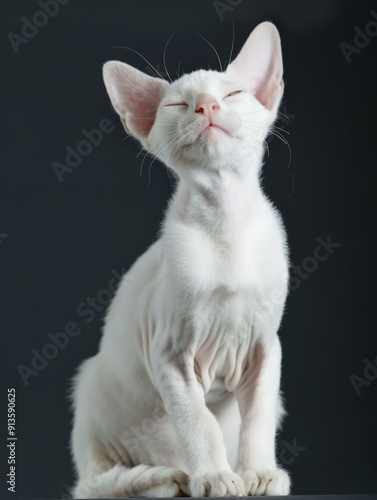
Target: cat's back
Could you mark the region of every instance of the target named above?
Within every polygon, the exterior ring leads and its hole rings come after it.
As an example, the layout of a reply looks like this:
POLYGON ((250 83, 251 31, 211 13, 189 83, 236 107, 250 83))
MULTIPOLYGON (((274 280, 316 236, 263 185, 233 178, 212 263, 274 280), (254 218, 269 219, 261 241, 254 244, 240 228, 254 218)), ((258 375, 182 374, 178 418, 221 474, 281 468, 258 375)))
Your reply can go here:
POLYGON ((132 352, 139 347, 139 339, 143 325, 153 321, 152 315, 154 314, 158 292, 162 285, 162 256, 161 241, 157 240, 139 257, 125 274, 120 283, 106 316, 101 346, 102 351, 110 350, 114 352, 132 352))

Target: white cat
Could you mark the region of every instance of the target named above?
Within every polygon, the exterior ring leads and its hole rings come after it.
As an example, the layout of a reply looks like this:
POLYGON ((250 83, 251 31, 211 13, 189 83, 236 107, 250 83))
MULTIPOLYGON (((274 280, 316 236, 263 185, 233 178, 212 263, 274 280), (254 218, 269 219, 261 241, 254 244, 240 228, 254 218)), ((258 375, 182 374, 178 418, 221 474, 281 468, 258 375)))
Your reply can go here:
POLYGON ((283 90, 280 38, 274 25, 262 22, 251 34, 237 57, 224 72, 198 70, 171 83, 151 77, 124 63, 111 61, 104 64, 104 81, 112 103, 128 133, 137 138, 145 149, 157 157, 176 173, 178 184, 167 211, 159 239, 136 261, 124 278, 108 311, 99 353, 83 363, 75 380, 72 449, 78 477, 72 496, 79 498, 134 496, 176 496, 184 493, 193 496, 288 495, 290 487, 289 475, 275 462, 275 430, 284 411, 279 398, 281 347, 277 333, 283 312, 288 283, 288 263, 285 233, 279 214, 262 192, 259 182, 265 139, 276 117, 283 90))

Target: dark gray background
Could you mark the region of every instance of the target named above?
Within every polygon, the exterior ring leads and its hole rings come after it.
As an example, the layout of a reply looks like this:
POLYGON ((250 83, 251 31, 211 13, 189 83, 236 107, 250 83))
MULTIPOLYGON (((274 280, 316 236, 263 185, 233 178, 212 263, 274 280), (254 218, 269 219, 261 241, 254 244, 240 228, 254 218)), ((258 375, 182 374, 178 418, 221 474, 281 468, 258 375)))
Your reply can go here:
POLYGON ((198 31, 216 47, 223 62, 230 56, 233 20, 235 27, 235 55, 256 23, 271 19, 280 30, 283 47, 286 89, 282 110, 292 121, 280 120, 291 149, 275 137, 269 144, 270 150, 264 169, 264 188, 281 211, 286 225, 293 264, 300 265, 315 252, 318 237, 342 244, 295 288, 290 295, 281 331, 284 352, 283 383, 289 415, 279 436, 279 455, 293 476, 294 494, 366 493, 376 491, 376 380, 369 380, 358 396, 349 378, 353 375, 363 377, 364 358, 375 364, 377 352, 375 336, 376 270, 375 264, 376 166, 376 38, 347 61, 340 48, 342 42, 353 44, 355 25, 363 30, 377 8, 374 2, 324 0, 315 2, 223 0, 230 7, 221 20, 212 1, 70 1, 16 53, 7 37, 10 31, 21 36, 24 15, 29 21, 40 8, 36 1, 3 1, 1 8, 2 66, 1 194, 0 249, 3 348, 6 385, 17 389, 17 497, 62 497, 73 479, 68 447, 71 419, 67 397, 69 381, 80 361, 96 352, 104 313, 95 312, 92 321, 76 313, 78 305, 107 287, 113 269, 121 273, 155 238, 171 189, 166 169, 156 161, 148 173, 151 160, 147 157, 140 176, 142 156, 135 141, 127 139, 105 92, 100 69, 105 60, 120 59, 146 71, 147 65, 137 54, 113 46, 131 46, 163 71, 163 51, 169 36, 175 32, 166 52, 167 67, 173 77, 177 70, 188 72, 201 67, 218 67, 215 53, 198 35, 198 31), (81 130, 97 128, 101 119, 110 118, 116 128, 60 183, 51 166, 54 161, 65 163, 65 146, 75 147, 83 137, 81 130), (40 352, 49 341, 47 334, 61 332, 69 321, 75 321, 82 331, 25 386, 17 370, 20 364, 30 367, 33 348, 40 352))

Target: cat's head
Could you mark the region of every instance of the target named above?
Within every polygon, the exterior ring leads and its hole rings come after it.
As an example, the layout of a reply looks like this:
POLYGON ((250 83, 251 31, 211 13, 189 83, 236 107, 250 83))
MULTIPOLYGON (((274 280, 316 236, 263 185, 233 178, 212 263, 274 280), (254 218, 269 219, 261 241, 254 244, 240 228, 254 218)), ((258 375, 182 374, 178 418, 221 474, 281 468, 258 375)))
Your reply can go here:
POLYGON ((105 64, 103 70, 105 84, 113 106, 119 115, 126 131, 140 141, 143 147, 179 173, 183 173, 188 167, 221 169, 237 163, 245 156, 260 155, 263 148, 263 141, 276 117, 284 86, 282 78, 283 71, 280 38, 277 30, 273 24, 266 22, 256 26, 236 58, 224 72, 200 70, 184 75, 171 83, 162 79, 151 77, 127 64, 112 60, 105 64))

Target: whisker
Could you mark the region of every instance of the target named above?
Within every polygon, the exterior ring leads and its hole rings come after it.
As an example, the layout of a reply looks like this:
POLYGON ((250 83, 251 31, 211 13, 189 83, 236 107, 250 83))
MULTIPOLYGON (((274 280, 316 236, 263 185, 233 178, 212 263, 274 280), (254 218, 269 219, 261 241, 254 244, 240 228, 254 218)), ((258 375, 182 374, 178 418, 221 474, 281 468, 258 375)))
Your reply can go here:
MULTIPOLYGON (((150 153, 147 151, 146 150, 140 167, 140 174, 139 174, 141 177, 143 165, 146 158, 150 153)), ((173 136, 177 132, 173 132, 169 134, 168 134, 167 138, 169 138, 173 136)), ((136 157, 136 158, 144 151, 142 148, 136 157)), ((160 151, 159 151, 155 154, 157 155, 160 151)), ((153 157, 156 155, 151 155, 153 159, 153 157)))
POLYGON ((283 143, 287 145, 288 143, 288 142, 280 133, 275 131, 275 130, 272 129, 268 132, 275 136, 279 138, 283 143))
MULTIPOLYGON (((289 143, 287 139, 274 129, 274 125, 269 131, 270 134, 276 137, 288 147, 289 153, 289 158, 288 169, 291 165, 292 157, 292 151, 289 143)), ((257 134, 261 131, 252 126, 253 125, 258 125, 257 121, 252 123, 253 124, 243 124, 242 126, 243 128, 257 134)), ((263 141, 266 145, 268 150, 268 154, 270 154, 268 144, 266 140, 263 141)), ((284 128, 283 131, 285 131, 284 128)))
MULTIPOLYGON (((166 136, 167 139, 171 139, 173 140, 177 138, 179 134, 178 133, 174 131, 166 136)), ((158 150, 155 154, 149 153, 149 151, 146 151, 146 155, 151 155, 151 158, 156 158, 157 156, 162 150, 165 146, 165 144, 163 147, 158 150)), ((167 143, 170 144, 170 141, 167 143)))
POLYGON ((176 71, 178 79, 180 77, 179 73, 181 64, 181 59, 179 62, 177 71, 176 71))
POLYGON ((140 178, 142 174, 142 169, 146 156, 147 158, 148 152, 149 151, 146 151, 143 158, 140 168, 139 174, 140 178))
POLYGON ((273 125, 273 129, 277 129, 288 134, 289 136, 290 132, 285 129, 284 129, 280 127, 275 126, 277 125, 273 125))
POLYGON ((289 159, 288 168, 290 167, 292 159, 292 153, 291 148, 288 141, 278 133, 274 131, 271 131, 272 135, 273 135, 277 137, 288 147, 289 153, 289 159))
POLYGON ((213 45, 204 37, 198 32, 199 36, 210 45, 215 52, 218 60, 221 72, 223 71, 222 64, 221 65, 221 60, 217 51, 213 45))
POLYGON ((259 126, 258 125, 260 124, 256 123, 243 123, 242 126, 243 128, 251 130, 259 133, 261 130, 261 129, 257 127, 253 127, 253 125, 259 126))
MULTIPOLYGON (((181 153, 183 149, 184 143, 183 145, 183 141, 178 152, 177 157, 176 155, 176 160, 178 160, 181 153)), ((181 139, 181 140, 184 139, 188 132, 186 132, 181 139)))
MULTIPOLYGON (((179 137, 180 133, 175 131, 173 132, 166 137, 172 139, 170 140, 160 148, 159 149, 156 153, 152 155, 152 161, 149 167, 149 177, 148 186, 150 185, 150 181, 151 179, 150 174, 151 168, 154 162, 158 157, 159 154, 175 140, 179 137)), ((144 163, 144 158, 143 161, 144 163)))
POLYGON ((165 165, 167 173, 169 179, 169 183, 170 183, 172 189, 174 189, 174 187, 172 183, 170 175, 170 171, 169 167, 168 167, 165 165))
POLYGON ((240 113, 240 116, 245 116, 257 113, 260 113, 264 111, 265 110, 255 110, 255 111, 244 113, 240 113))
POLYGON ((134 49, 130 48, 131 47, 119 46, 115 46, 111 48, 117 48, 129 50, 135 53, 141 57, 163 80, 166 80, 151 63, 140 53, 134 49))
POLYGON ((188 127, 187 129, 180 132, 176 131, 174 131, 167 136, 167 137, 171 139, 152 156, 153 159, 149 167, 149 180, 148 187, 150 183, 150 174, 151 168, 154 162, 158 157, 158 155, 179 137, 182 143, 178 154, 176 158, 177 160, 184 146, 183 141, 190 131, 188 127))
POLYGON ((168 71, 166 63, 166 53, 167 47, 170 41, 174 34, 174 30, 173 32, 169 38, 165 46, 163 53, 163 61, 164 67, 170 81, 171 83, 172 81, 172 80, 168 71))
POLYGON ((292 123, 292 121, 288 116, 283 113, 279 111, 278 110, 278 114, 282 115, 284 117, 291 123, 292 123))
POLYGON ((230 52, 228 65, 231 64, 232 61, 231 61, 233 53, 235 37, 235 23, 233 18, 232 29, 232 41, 231 50, 230 52))

